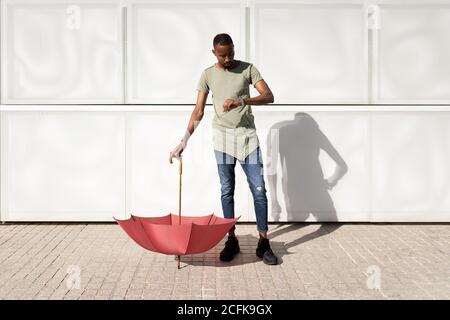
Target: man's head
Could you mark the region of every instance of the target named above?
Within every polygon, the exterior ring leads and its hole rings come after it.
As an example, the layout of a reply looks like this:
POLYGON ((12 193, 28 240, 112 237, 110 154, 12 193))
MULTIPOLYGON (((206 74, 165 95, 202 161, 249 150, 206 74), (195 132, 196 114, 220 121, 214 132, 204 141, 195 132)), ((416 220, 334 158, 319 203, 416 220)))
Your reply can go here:
POLYGON ((217 58, 219 64, 224 68, 231 68, 234 64, 234 45, 232 40, 230 36, 226 33, 222 33, 215 36, 213 42, 213 48, 212 52, 217 58))

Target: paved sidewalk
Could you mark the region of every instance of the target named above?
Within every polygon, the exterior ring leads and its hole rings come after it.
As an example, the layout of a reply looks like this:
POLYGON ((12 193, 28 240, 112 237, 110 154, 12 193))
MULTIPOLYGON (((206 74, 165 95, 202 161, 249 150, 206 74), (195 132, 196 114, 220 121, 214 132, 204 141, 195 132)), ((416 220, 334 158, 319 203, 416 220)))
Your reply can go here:
POLYGON ((0 225, 0 299, 318 299, 450 299, 450 224, 423 225, 415 224, 274 224, 270 225, 272 246, 282 262, 276 266, 267 266, 254 255, 257 239, 255 224, 239 224, 237 230, 242 252, 232 263, 223 263, 217 258, 224 241, 206 254, 182 257, 182 269, 178 270, 173 256, 167 256, 146 251, 137 245, 115 224, 12 224, 0 225))

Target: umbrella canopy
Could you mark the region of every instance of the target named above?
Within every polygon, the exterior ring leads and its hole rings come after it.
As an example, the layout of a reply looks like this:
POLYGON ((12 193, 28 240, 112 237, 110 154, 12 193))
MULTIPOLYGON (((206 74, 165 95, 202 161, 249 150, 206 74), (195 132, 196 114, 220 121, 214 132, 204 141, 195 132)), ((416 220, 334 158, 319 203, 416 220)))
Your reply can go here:
POLYGON ((239 218, 231 219, 220 218, 212 214, 204 216, 182 216, 180 221, 179 215, 169 214, 168 215, 159 217, 142 217, 132 216, 127 220, 119 220, 115 219, 127 234, 138 244, 144 248, 151 251, 171 255, 182 255, 202 253, 211 249, 218 243, 235 224, 239 218))
MULTIPOLYGON (((193 254, 199 253, 207 251, 216 245, 236 223, 239 218, 227 219, 218 217, 213 214, 202 216, 181 216, 182 160, 180 156, 179 173, 179 195, 178 199, 179 209, 178 215, 170 214, 159 217, 139 217, 131 215, 130 219, 126 220, 118 220, 114 218, 129 236, 138 244, 148 250, 160 253, 174 255, 178 255, 178 269, 180 269, 180 255, 193 254)), ((172 152, 169 157, 169 162, 172 163, 172 152)))

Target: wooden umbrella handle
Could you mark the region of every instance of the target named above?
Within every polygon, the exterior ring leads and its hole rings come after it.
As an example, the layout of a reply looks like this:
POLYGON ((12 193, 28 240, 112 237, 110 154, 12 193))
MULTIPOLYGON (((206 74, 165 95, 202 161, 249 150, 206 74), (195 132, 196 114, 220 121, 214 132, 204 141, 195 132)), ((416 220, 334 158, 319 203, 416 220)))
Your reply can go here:
MULTIPOLYGON (((180 226, 181 224, 181 198, 182 180, 182 159, 180 156, 179 162, 180 160, 179 167, 179 218, 178 220, 180 226)), ((177 266, 179 270, 180 268, 180 257, 178 254, 177 259, 177 266)), ((172 158, 172 153, 170 153, 169 161, 171 165, 173 163, 172 158)))
POLYGON ((181 206, 182 184, 182 160, 180 157, 179 170, 179 224, 181 224, 181 206))
MULTIPOLYGON (((181 198, 182 180, 182 157, 180 157, 179 162, 180 160, 179 167, 179 224, 181 224, 181 198)), ((169 158, 169 163, 172 164, 173 162, 172 157, 173 159, 173 156, 171 152, 169 158)))

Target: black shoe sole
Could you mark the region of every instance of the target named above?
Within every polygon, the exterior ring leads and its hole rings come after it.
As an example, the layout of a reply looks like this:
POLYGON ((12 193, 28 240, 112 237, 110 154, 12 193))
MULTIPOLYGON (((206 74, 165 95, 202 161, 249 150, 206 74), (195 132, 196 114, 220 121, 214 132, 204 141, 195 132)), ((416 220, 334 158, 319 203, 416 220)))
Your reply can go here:
POLYGON ((256 255, 259 259, 262 259, 265 264, 270 265, 277 265, 278 263, 278 257, 275 262, 271 262, 264 259, 264 254, 260 256, 257 252, 256 255))
POLYGON ((263 259, 263 262, 267 265, 277 265, 278 264, 278 260, 277 260, 274 262, 267 261, 263 259))

